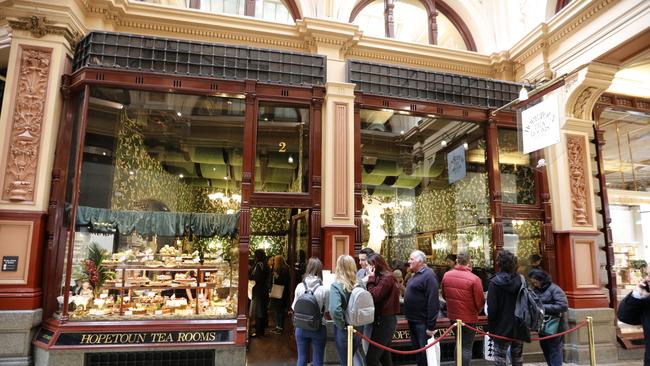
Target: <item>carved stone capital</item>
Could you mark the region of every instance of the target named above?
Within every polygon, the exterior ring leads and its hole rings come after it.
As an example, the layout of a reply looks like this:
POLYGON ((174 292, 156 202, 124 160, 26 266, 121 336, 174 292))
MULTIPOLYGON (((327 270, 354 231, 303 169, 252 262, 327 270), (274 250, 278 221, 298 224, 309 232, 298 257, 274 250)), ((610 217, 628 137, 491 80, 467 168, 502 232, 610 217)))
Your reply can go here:
POLYGON ((567 116, 590 121, 593 108, 602 93, 608 89, 619 67, 593 62, 586 67, 567 77, 565 84, 566 102, 566 112, 567 116))
POLYGON ((38 16, 34 15, 29 17, 19 17, 15 19, 10 19, 9 22, 10 27, 15 30, 24 30, 30 32, 33 37, 37 38, 41 38, 49 34, 63 36, 68 42, 73 49, 82 37, 82 34, 76 30, 72 29, 68 26, 63 24, 58 24, 48 19, 44 16, 38 16))
POLYGON ((44 116, 48 83, 52 53, 51 49, 45 49, 20 46, 19 53, 19 73, 16 91, 10 91, 15 94, 15 106, 11 116, 13 123, 10 134, 2 195, 2 199, 13 201, 32 201, 34 196, 36 174, 41 137, 41 130, 44 116))

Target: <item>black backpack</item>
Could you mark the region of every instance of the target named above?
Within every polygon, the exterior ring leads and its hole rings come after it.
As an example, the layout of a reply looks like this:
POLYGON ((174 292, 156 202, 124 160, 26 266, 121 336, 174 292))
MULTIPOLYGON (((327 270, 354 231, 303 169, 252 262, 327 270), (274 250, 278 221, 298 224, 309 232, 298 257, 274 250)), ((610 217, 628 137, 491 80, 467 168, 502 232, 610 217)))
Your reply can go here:
POLYGON ((323 311, 320 307, 314 293, 317 288, 322 285, 321 281, 319 279, 317 286, 312 290, 309 289, 304 279, 303 284, 305 288, 305 292, 298 297, 294 306, 293 320, 295 327, 312 331, 316 331, 321 328, 323 311))
POLYGON ((532 331, 540 332, 543 324, 544 316, 544 309, 543 305, 535 293, 528 289, 525 278, 521 275, 520 275, 522 283, 518 293, 515 311, 515 316, 519 323, 525 325, 525 327, 532 331))

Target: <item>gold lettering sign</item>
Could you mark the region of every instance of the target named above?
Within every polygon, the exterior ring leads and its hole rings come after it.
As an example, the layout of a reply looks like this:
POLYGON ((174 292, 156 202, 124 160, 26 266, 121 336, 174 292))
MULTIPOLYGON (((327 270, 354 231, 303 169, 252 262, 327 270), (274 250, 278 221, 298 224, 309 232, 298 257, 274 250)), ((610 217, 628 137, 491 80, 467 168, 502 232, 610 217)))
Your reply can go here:
POLYGON ((286 142, 283 142, 283 141, 278 144, 279 148, 278 152, 286 152, 286 146, 287 146, 286 142))
POLYGON ((213 342, 218 340, 218 334, 214 331, 192 331, 182 332, 163 332, 141 333, 118 333, 80 334, 79 345, 96 345, 119 344, 134 344, 157 343, 190 343, 213 342))

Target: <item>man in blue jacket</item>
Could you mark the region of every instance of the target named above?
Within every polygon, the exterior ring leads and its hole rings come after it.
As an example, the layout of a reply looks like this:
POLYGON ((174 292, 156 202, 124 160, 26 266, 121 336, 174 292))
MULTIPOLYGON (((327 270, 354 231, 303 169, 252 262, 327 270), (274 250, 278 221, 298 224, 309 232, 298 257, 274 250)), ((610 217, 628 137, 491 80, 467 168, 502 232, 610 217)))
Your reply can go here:
MULTIPOLYGON (((404 301, 404 314, 408 322, 412 344, 418 350, 427 344, 427 340, 433 335, 439 310, 439 299, 438 284, 434 272, 428 268, 425 262, 426 256, 421 250, 415 250, 410 254, 408 263, 413 276, 408 282, 405 292, 404 301)), ((427 366, 427 362, 424 352, 416 354, 418 366, 427 366)))

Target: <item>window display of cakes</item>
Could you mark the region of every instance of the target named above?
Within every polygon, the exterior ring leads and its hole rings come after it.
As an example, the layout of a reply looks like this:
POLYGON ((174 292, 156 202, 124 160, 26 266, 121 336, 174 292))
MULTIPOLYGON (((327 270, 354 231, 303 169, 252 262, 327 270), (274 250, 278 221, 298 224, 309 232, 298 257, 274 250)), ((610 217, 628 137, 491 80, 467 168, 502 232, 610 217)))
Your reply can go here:
POLYGON ((143 250, 131 249, 110 254, 105 252, 103 260, 95 260, 97 273, 103 273, 101 280, 90 273, 91 283, 83 282, 86 287, 80 287, 78 294, 71 297, 74 310, 70 315, 73 320, 155 319, 205 317, 218 318, 234 318, 236 310, 236 287, 231 287, 232 279, 231 263, 225 261, 214 253, 207 254, 202 261, 198 251, 191 253, 184 253, 174 246, 165 245, 156 253, 149 248, 143 250))

